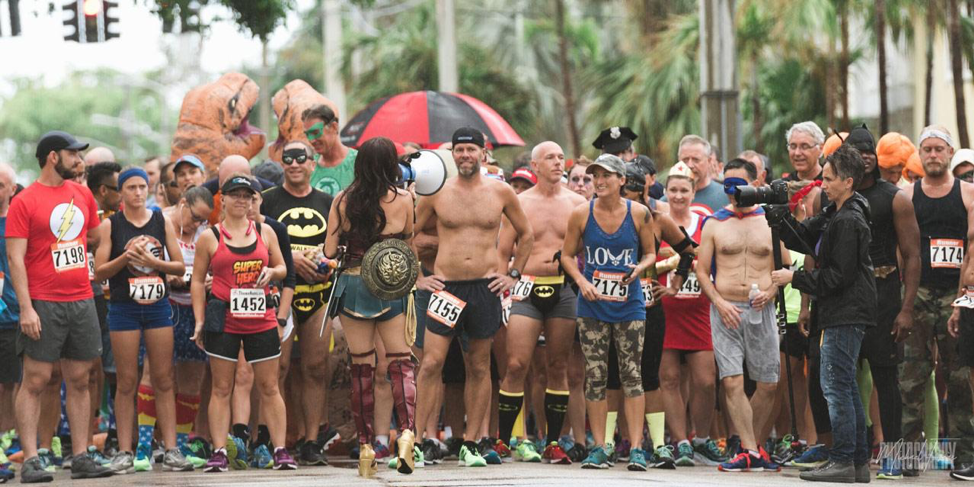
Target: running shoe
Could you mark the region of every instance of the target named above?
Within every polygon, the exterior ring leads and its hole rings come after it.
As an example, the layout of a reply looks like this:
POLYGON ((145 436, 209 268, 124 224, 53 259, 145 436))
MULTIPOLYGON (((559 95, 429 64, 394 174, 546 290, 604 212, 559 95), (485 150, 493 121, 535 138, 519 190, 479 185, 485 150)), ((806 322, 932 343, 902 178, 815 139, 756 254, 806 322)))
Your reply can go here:
POLYGON ((152 464, 151 451, 149 445, 139 444, 135 454, 134 467, 136 472, 148 471, 152 471, 152 464))
POLYGON ((828 462, 829 456, 828 449, 823 445, 818 445, 811 447, 800 456, 789 463, 788 466, 806 469, 812 469, 823 465, 828 462))
POLYGON ((165 452, 162 465, 162 471, 169 471, 186 472, 194 470, 194 465, 188 460, 184 456, 179 449, 173 448, 165 452))
POLYGON ((694 448, 687 442, 680 442, 677 446, 676 452, 675 465, 681 467, 691 467, 695 465, 694 460, 694 448))
POLYGON ((215 451, 207 462, 204 468, 204 472, 227 472, 229 469, 229 464, 225 449, 222 448, 215 451))
POLYGON ((722 452, 724 456, 729 459, 734 457, 741 452, 741 443, 739 435, 733 435, 726 439, 722 452))
MULTIPOLYGON (((186 457, 190 454, 196 457, 203 459, 209 458, 213 455, 212 445, 201 437, 197 437, 185 444, 183 453, 186 457)), ((204 464, 205 466, 205 459, 204 464)))
POLYGON ((621 439, 618 444, 615 445, 615 455, 613 458, 613 464, 615 459, 626 460, 632 447, 631 442, 627 439, 621 439))
POLYGON ((41 448, 37 450, 40 462, 41 468, 45 471, 49 473, 56 473, 56 467, 53 462, 53 455, 49 449, 41 448))
POLYGON ((493 442, 488 438, 486 437, 481 439, 477 446, 480 454, 486 461, 489 465, 498 465, 502 464, 502 460, 499 454, 493 449, 493 442))
POLYGON ((629 461, 627 467, 628 471, 647 471, 647 464, 644 451, 639 448, 634 448, 628 453, 629 461))
POLYGON ((442 462, 443 456, 439 446, 433 439, 425 439, 420 446, 425 462, 432 464, 438 464, 442 462))
MULTIPOLYGON (((298 468, 297 464, 284 447, 277 447, 273 454, 273 470, 295 470, 298 468)), ((266 451, 266 446, 262 446, 266 451)))
POLYGON ((374 442, 373 447, 375 453, 375 457, 377 461, 383 460, 393 455, 392 454, 387 446, 379 442, 374 442))
POLYGON ((567 452, 568 457, 574 462, 580 463, 587 457, 588 453, 583 444, 575 443, 567 452))
POLYGON ((957 480, 966 481, 974 481, 974 465, 968 464, 955 469, 950 473, 950 477, 957 480))
POLYGON ((588 456, 583 461, 581 467, 584 469, 606 469, 610 467, 608 458, 603 447, 595 447, 590 451, 588 456))
POLYGON ((254 468, 263 469, 271 469, 274 465, 274 460, 269 451, 266 445, 261 444, 256 447, 250 457, 250 466, 254 468))
POLYGON ((545 449, 542 456, 545 463, 565 465, 571 465, 572 461, 559 444, 558 442, 551 442, 545 449))
MULTIPOLYGON (((104 455, 93 444, 87 448, 87 455, 97 464, 101 466, 107 466, 111 464, 111 460, 104 455)), ((70 469, 70 466, 66 466, 66 467, 62 465, 63 468, 70 469)))
POLYGON ((542 458, 540 454, 538 454, 535 444, 530 441, 526 441, 522 442, 519 442, 514 453, 514 459, 518 461, 532 463, 541 462, 542 458))
POLYGON ((881 465, 876 477, 877 479, 888 480, 899 480, 903 478, 903 476, 899 461, 892 458, 883 458, 881 461, 881 465))
MULTIPOLYGON (((423 468, 425 465, 425 460, 424 455, 419 445, 414 445, 414 468, 423 468)), ((393 469, 397 469, 399 460, 397 456, 393 456, 388 463, 388 468, 393 469)))
POLYGON ((458 464, 462 467, 486 467, 487 462, 480 454, 476 445, 471 442, 465 442, 460 448, 458 464))
POLYGON ((509 462, 513 461, 512 453, 510 448, 501 439, 497 439, 494 444, 493 449, 500 457, 504 462, 509 462))
POLYGON ((39 457, 33 457, 33 458, 26 460, 20 470, 21 483, 34 483, 53 482, 54 476, 45 470, 39 457))
POLYGON ((134 456, 132 452, 120 452, 113 458, 109 468, 112 470, 118 475, 131 474, 135 472, 134 461, 134 456))
POLYGON ((71 479, 90 479, 107 477, 115 474, 111 469, 98 465, 87 455, 78 455, 73 461, 71 479))
POLYGON ((650 467, 662 469, 675 469, 676 466, 673 454, 674 450, 673 445, 664 445, 657 448, 652 455, 649 462, 650 467))
POLYGON ((715 441, 711 439, 708 439, 704 442, 698 442, 694 441, 693 446, 694 456, 694 460, 704 465, 715 466, 727 461, 727 457, 721 453, 715 441))
POLYGON ((242 439, 232 435, 228 435, 226 448, 228 461, 231 468, 235 470, 247 470, 248 464, 247 447, 242 439))
POLYGON ((14 472, 10 470, 6 467, 0 467, 0 483, 5 483, 15 478, 14 472))
POLYGON ((445 443, 447 447, 447 454, 444 456, 459 456, 460 450, 463 444, 463 439, 456 437, 449 437, 445 443))
POLYGON ((772 462, 767 461, 759 454, 755 456, 746 451, 739 454, 730 461, 718 465, 718 470, 724 472, 764 472, 762 471, 776 472, 780 470, 780 467, 772 462))
POLYGON ((304 466, 327 466, 328 464, 327 459, 318 447, 316 443, 312 442, 306 442, 300 447, 297 461, 304 466))

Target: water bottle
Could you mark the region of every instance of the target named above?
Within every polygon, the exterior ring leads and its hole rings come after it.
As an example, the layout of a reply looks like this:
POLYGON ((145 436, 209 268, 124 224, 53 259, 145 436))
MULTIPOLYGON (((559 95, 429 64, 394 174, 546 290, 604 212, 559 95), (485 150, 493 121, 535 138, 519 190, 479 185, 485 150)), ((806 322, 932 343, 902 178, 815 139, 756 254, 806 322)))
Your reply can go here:
POLYGON ((753 282, 749 294, 749 304, 750 306, 748 319, 751 324, 760 324, 762 321, 762 309, 754 307, 754 301, 760 293, 759 286, 753 282))

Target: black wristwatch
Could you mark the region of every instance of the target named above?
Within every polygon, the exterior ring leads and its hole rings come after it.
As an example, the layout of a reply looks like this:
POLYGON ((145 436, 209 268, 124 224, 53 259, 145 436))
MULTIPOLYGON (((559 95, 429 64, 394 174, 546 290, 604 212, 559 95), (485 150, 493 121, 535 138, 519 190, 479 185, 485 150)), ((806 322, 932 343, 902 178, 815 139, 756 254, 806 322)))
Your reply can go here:
POLYGON ((286 328, 287 323, 287 319, 277 318, 277 320, 279 327, 284 328, 286 328))
POLYGON ((514 268, 512 268, 511 270, 510 268, 508 275, 516 280, 520 280, 522 276, 521 272, 514 268))

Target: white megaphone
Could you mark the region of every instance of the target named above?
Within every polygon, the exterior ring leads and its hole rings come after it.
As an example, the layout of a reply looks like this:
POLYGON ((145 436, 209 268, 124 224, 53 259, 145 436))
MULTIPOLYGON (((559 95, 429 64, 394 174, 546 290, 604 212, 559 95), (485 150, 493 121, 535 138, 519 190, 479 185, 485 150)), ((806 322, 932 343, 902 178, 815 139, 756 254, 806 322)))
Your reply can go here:
POLYGON ((456 169, 452 159, 452 155, 449 151, 439 150, 421 150, 412 154, 400 163, 401 181, 408 183, 415 183, 415 192, 419 195, 426 196, 433 195, 441 189, 448 177, 455 175, 456 169))

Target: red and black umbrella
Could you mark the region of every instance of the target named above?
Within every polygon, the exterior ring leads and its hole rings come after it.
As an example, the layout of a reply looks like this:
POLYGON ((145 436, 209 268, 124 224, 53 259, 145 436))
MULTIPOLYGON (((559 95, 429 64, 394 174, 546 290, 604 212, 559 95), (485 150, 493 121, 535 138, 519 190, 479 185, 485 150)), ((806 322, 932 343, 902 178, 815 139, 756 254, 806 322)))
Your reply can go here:
POLYGON ((384 98, 376 101, 355 115, 341 131, 342 144, 351 147, 357 147, 363 142, 374 137, 383 136, 400 143, 415 142, 426 148, 435 147, 452 139, 452 135, 456 129, 466 126, 477 128, 484 132, 493 146, 525 146, 524 142, 508 123, 493 109, 479 100, 467 95, 432 91, 416 91, 384 98))

